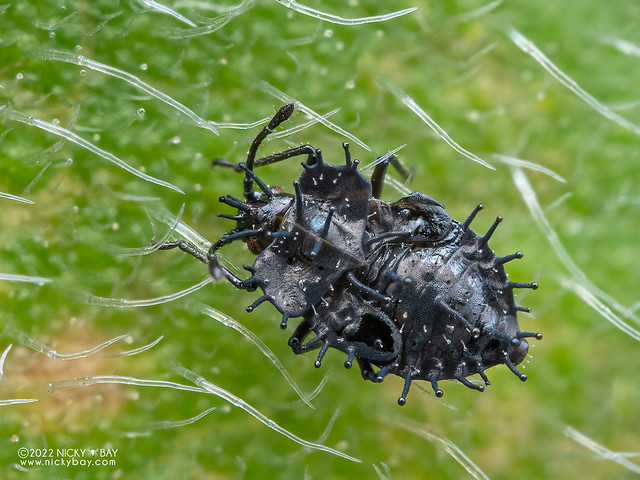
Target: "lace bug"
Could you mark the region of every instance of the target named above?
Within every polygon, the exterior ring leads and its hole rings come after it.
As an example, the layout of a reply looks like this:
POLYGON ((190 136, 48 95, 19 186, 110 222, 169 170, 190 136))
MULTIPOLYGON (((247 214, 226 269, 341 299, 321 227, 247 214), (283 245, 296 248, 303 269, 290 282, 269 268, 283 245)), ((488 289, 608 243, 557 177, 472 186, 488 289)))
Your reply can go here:
POLYGON ((513 288, 537 288, 537 283, 510 283, 503 264, 522 256, 521 252, 498 258, 487 243, 502 220, 500 216, 483 237, 469 229, 482 204, 462 223, 451 218, 442 205, 423 193, 414 193, 390 204, 379 199, 388 164, 394 162, 395 156, 380 159, 370 181, 357 170, 358 162, 351 160, 348 144, 344 143, 345 163, 339 166, 325 164, 321 150, 305 145, 256 160, 256 153, 263 140, 293 113, 293 105, 283 106, 253 141, 246 162, 235 167, 244 173, 244 201, 230 196, 219 197, 221 202, 239 210, 236 215, 218 214, 236 222, 236 227, 215 243, 206 255, 184 241, 166 243, 161 249, 179 248, 206 263, 215 279, 224 277, 238 288, 250 291, 260 288, 264 294, 246 309, 250 311, 268 300, 282 314, 281 327, 286 328, 289 318, 303 317, 288 343, 296 354, 320 348, 315 364, 317 368, 330 347, 346 353, 345 367, 350 368, 357 359, 364 379, 380 383, 389 374, 396 374, 406 381, 398 403, 404 406, 412 380, 429 380, 437 397, 443 395, 437 381, 452 379, 481 392, 485 387, 470 382, 467 377, 476 373, 489 385, 485 369, 503 363, 523 381, 527 378, 515 367, 528 355, 527 337, 542 338, 542 334, 520 331, 516 312, 529 310, 515 305, 513 288), (253 169, 298 156, 308 157, 300 178, 293 183, 293 195, 262 182, 253 169), (257 256, 253 266, 244 266, 252 275, 243 281, 218 262, 216 252, 225 245, 241 238, 257 256), (316 336, 303 343, 312 331, 316 336))

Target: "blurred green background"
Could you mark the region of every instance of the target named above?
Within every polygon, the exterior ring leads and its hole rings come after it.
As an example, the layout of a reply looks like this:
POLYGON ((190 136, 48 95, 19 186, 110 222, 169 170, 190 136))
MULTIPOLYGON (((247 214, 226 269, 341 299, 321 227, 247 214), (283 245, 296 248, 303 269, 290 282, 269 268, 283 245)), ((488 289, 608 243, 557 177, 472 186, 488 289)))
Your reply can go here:
MULTIPOLYGON (((233 13, 237 5, 186 1, 165 3, 199 26, 196 30, 175 17, 145 8, 143 1, 8 1, 0 7, 0 105, 64 127, 139 170, 181 188, 185 195, 144 181, 74 143, 0 114, 0 191, 35 201, 33 205, 0 198, 0 273, 47 277, 46 285, 0 280, 1 352, 10 345, 0 383, 0 399, 33 398, 37 403, 0 406, 0 478, 464 478, 470 474, 442 446, 403 428, 407 424, 452 442, 490 478, 632 478, 640 469, 600 458, 565 434, 569 426, 615 452, 640 452, 640 358, 637 341, 616 328, 574 291, 576 282, 534 221, 513 179, 511 168, 492 156, 496 153, 525 159, 557 172, 567 183, 528 169, 525 173, 561 243, 594 286, 613 296, 603 304, 631 327, 639 328, 633 305, 639 301, 640 148, 638 135, 603 117, 555 79, 509 38, 510 27, 522 33, 588 93, 631 122, 640 123, 640 4, 626 0, 515 1, 311 0, 307 6, 347 18, 366 17, 417 6, 417 11, 385 22, 341 26, 297 12, 276 1, 247 2, 233 13), (534 311, 520 316, 521 329, 544 332, 544 340, 532 343, 523 384, 503 366, 488 371, 493 385, 481 395, 453 382, 441 382, 445 395, 440 401, 427 389, 413 387, 405 408, 396 406, 403 380, 393 377, 378 385, 362 381, 356 369, 343 369, 344 355, 330 350, 320 370, 313 368, 314 355, 295 357, 286 344, 289 333, 279 330, 279 314, 268 304, 247 315, 244 308, 257 297, 222 283, 207 286, 190 296, 237 319, 267 344, 307 394, 331 371, 313 409, 303 405, 275 367, 243 336, 189 307, 184 299, 146 308, 118 308, 85 304, 86 293, 108 298, 143 299, 170 295, 206 278, 205 266, 176 251, 129 257, 117 249, 148 246, 154 231, 145 210, 165 208, 176 214, 185 203, 183 220, 209 240, 216 241, 232 224, 215 216, 231 210, 216 201, 222 194, 242 195, 241 177, 232 171, 209 166, 215 157, 241 161, 258 129, 221 129, 219 137, 126 81, 71 63, 43 59, 42 49, 53 49, 87 57, 137 77, 210 121, 250 123, 272 115, 283 103, 259 86, 267 82, 320 114, 341 108, 330 120, 370 145, 371 153, 351 142, 353 154, 365 164, 401 145, 400 159, 416 173, 409 187, 438 199, 456 219, 464 219, 479 201, 486 205, 473 227, 483 233, 498 214, 506 218, 490 243, 499 256, 522 249, 526 258, 507 267, 513 281, 539 281, 539 291, 518 291, 518 302, 534 311), (175 361, 240 397, 299 437, 316 442, 338 410, 336 421, 323 443, 362 460, 359 464, 326 453, 305 450, 214 395, 127 385, 97 385, 51 393, 48 382, 92 375, 115 375, 190 383, 170 370, 175 361), (118 448, 116 467, 77 468, 17 466, 19 448, 118 448), (496 166, 492 171, 456 153, 388 90, 391 83, 408 93, 457 143, 496 166), (19 331, 63 354, 83 351, 124 333, 131 337, 89 357, 57 361, 24 346, 19 331), (193 424, 156 430, 157 422, 185 420, 215 406, 216 410, 193 424), (163 334, 160 344, 136 356, 116 354, 148 344, 163 334)), ((306 142, 322 148, 327 162, 342 163, 342 136, 318 124, 286 138, 265 143, 263 155, 306 142)), ((263 180, 288 189, 301 171, 296 160, 261 170, 263 180)), ((251 253, 233 244, 226 255, 235 264, 252 263, 251 253)), ((299 111, 288 126, 309 120, 299 111)), ((384 199, 393 200, 399 195, 387 186, 384 199)), ((156 222, 158 235, 168 228, 156 222)))

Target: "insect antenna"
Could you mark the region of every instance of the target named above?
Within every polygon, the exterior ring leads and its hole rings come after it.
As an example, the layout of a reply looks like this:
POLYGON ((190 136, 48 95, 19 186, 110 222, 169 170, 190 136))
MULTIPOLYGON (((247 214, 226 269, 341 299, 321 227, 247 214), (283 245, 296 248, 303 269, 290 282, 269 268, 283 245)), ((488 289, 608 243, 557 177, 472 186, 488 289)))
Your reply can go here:
POLYGON ((214 252, 214 246, 212 246, 207 255, 207 262, 211 276, 215 279, 219 279, 224 277, 237 288, 249 291, 253 291, 256 289, 257 285, 253 276, 245 280, 240 279, 225 267, 219 263, 216 255, 214 252))
POLYGON ((294 104, 287 104, 278 111, 271 120, 268 125, 263 128, 253 141, 248 153, 246 164, 246 173, 244 181, 244 193, 245 197, 248 201, 255 200, 255 196, 253 188, 254 177, 248 172, 252 172, 257 151, 260 145, 267 136, 276 128, 290 117, 294 110, 294 104))
POLYGON ((208 257, 201 251, 198 248, 184 240, 178 240, 180 241, 166 243, 158 247, 160 251, 161 250, 167 250, 177 248, 201 261, 202 263, 206 264, 210 263, 208 257))

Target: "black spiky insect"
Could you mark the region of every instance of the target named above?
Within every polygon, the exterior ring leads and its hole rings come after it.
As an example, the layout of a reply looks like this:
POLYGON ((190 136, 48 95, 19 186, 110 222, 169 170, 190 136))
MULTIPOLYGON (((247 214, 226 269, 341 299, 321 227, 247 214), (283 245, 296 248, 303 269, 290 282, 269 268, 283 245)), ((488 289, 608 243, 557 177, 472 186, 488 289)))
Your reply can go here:
POLYGON ((515 305, 513 288, 538 288, 536 283, 510 283, 502 265, 522 256, 521 252, 498 258, 487 244, 501 220, 500 216, 483 237, 471 231, 470 224, 483 206, 479 205, 463 223, 453 220, 439 203, 422 193, 414 193, 390 204, 379 199, 388 164, 396 162, 395 156, 380 157, 370 181, 359 172, 357 159, 352 162, 348 144, 343 144, 346 164, 339 166, 325 164, 320 150, 306 145, 256 160, 257 151, 264 138, 293 114, 293 105, 283 106, 253 141, 246 161, 237 167, 244 172, 244 201, 230 196, 220 197, 220 201, 239 210, 237 215, 218 214, 235 221, 237 226, 214 244, 206 255, 185 241, 166 243, 161 249, 179 248, 207 264, 214 278, 224 277, 238 288, 250 291, 260 288, 264 294, 246 309, 251 311, 267 300, 282 314, 281 327, 285 329, 290 318, 303 317, 289 343, 296 355, 320 347, 315 364, 318 368, 329 347, 347 353, 347 369, 357 359, 364 379, 380 383, 390 372, 406 380, 398 404, 404 405, 412 380, 429 380, 437 396, 442 396, 438 380, 453 379, 481 392, 485 387, 470 382, 467 377, 477 373, 489 385, 485 369, 503 363, 523 381, 527 378, 515 367, 527 357, 527 337, 542 338, 542 334, 520 331, 516 312, 529 310, 515 305), (307 156, 302 175, 294 184, 294 194, 286 194, 279 188, 265 185, 254 172, 254 168, 298 156, 307 156), (244 266, 253 275, 242 280, 217 261, 216 252, 224 245, 239 239, 245 240, 250 250, 257 255, 253 266, 244 266), (312 331, 316 336, 302 344, 312 331))

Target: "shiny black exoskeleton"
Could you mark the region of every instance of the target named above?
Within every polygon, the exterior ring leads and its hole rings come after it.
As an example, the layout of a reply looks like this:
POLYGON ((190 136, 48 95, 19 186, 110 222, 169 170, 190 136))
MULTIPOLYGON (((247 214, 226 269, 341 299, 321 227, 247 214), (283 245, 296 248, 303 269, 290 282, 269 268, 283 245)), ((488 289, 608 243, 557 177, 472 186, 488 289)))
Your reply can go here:
POLYGON ((379 199, 388 164, 397 160, 392 155, 379 159, 370 182, 358 170, 345 142, 345 164, 338 167, 324 163, 321 151, 306 145, 256 160, 257 149, 267 135, 293 114, 293 105, 285 105, 253 141, 246 162, 237 167, 244 172, 244 201, 225 195, 220 201, 238 209, 238 215, 219 214, 236 222, 236 227, 214 244, 206 255, 184 241, 165 244, 162 249, 178 247, 207 264, 214 278, 225 277, 238 288, 251 291, 260 288, 264 294, 246 310, 251 311, 265 301, 272 303, 282 315, 282 329, 290 318, 303 317, 289 343, 296 354, 320 347, 316 363, 317 368, 331 346, 347 354, 346 368, 357 360, 365 379, 380 382, 390 373, 406 380, 399 404, 404 405, 412 380, 429 380, 437 396, 443 395, 437 381, 451 378, 481 392, 485 387, 470 382, 467 377, 477 373, 489 385, 485 369, 503 363, 524 381, 526 377, 515 367, 528 355, 527 337, 543 338, 541 334, 520 331, 516 311, 528 311, 514 304, 513 288, 538 288, 536 283, 510 283, 502 265, 523 255, 519 253, 498 258, 487 244, 501 220, 500 216, 485 235, 479 236, 469 228, 481 205, 462 223, 452 219, 441 204, 422 193, 414 193, 390 204, 379 199), (295 194, 283 193, 279 188, 266 186, 254 172, 254 168, 301 155, 308 157, 301 177, 293 184, 295 194), (217 261, 216 250, 237 239, 246 240, 250 250, 258 255, 253 266, 244 266, 252 275, 243 281, 217 261), (303 344, 312 331, 316 336, 303 344))

